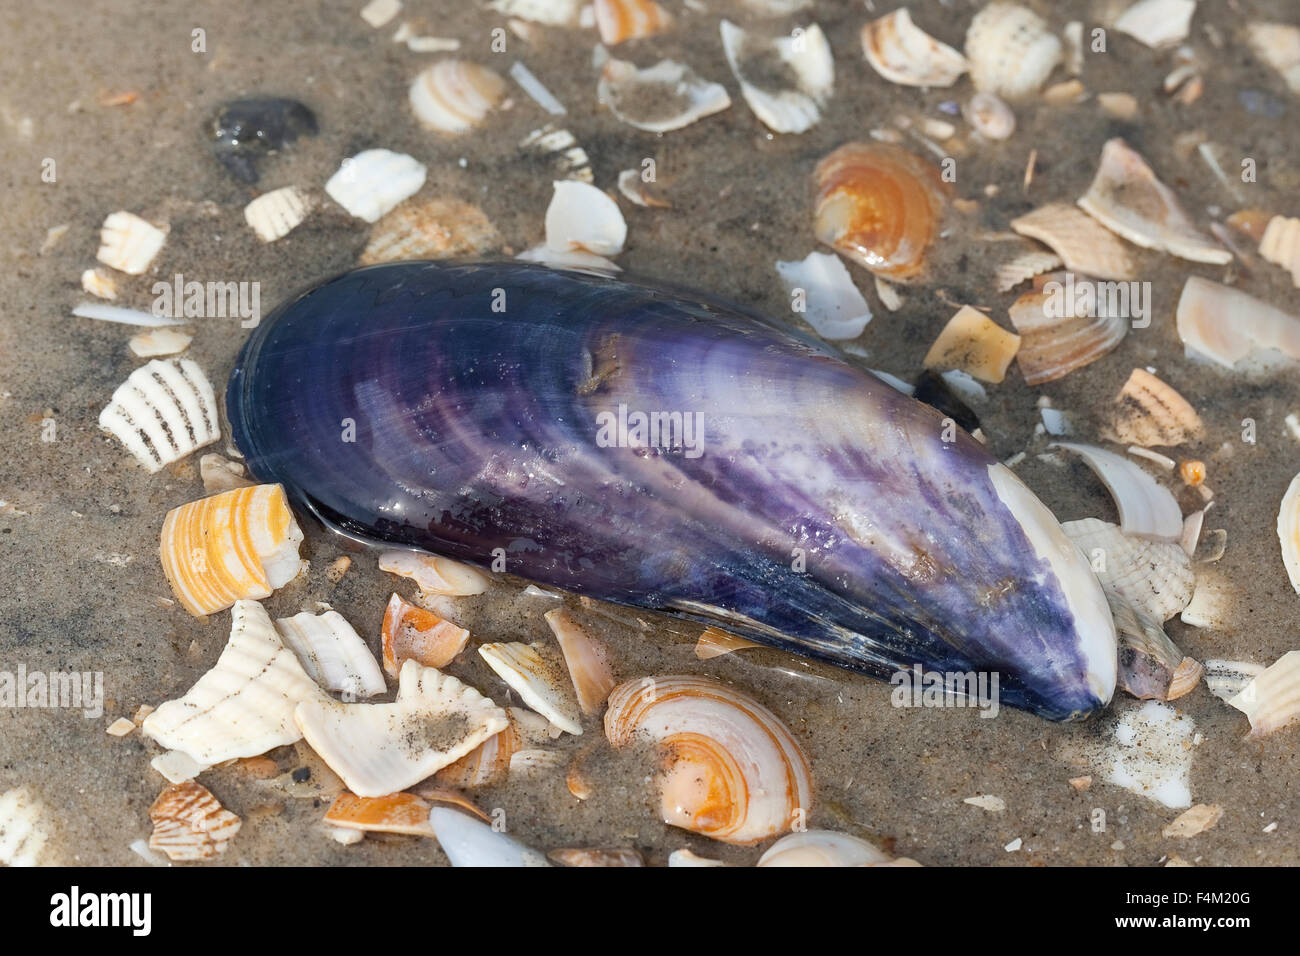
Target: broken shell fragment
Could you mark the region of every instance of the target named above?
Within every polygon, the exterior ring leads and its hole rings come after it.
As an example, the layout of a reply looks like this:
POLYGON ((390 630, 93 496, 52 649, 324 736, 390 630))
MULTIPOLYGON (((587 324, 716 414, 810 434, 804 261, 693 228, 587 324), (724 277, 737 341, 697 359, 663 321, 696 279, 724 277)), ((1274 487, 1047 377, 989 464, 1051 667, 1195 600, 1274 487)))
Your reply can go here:
POLYGON ((442 133, 463 134, 478 126, 505 96, 507 89, 506 81, 494 71, 472 62, 456 59, 444 59, 420 72, 409 87, 409 100, 416 117, 425 125, 442 133))
POLYGON ((641 867, 645 865, 643 858, 636 850, 629 848, 593 848, 589 849, 567 848, 550 851, 547 855, 555 863, 568 867, 641 867))
POLYGON ((542 854, 521 844, 493 827, 465 813, 448 808, 434 807, 429 813, 429 821, 444 852, 454 867, 546 867, 550 865, 542 854))
POLYGON ((128 345, 133 354, 142 358, 151 358, 175 355, 185 350, 193 339, 191 334, 171 328, 160 328, 137 334, 128 341, 128 345))
POLYGON ((1145 447, 1156 446, 1175 446, 1203 437, 1204 425, 1193 407, 1174 389, 1144 369, 1135 368, 1117 396, 1108 435, 1121 444, 1133 444, 1145 447))
POLYGON ((603 43, 613 46, 626 40, 648 37, 663 33, 671 29, 675 21, 670 13, 653 0, 593 0, 596 25, 603 43))
POLYGON ((428 837, 434 837, 434 832, 429 823, 430 802, 414 793, 401 792, 375 797, 363 797, 344 791, 336 796, 323 820, 330 825, 365 832, 379 832, 428 837))
POLYGON ((1294 285, 1300 289, 1300 219, 1274 215, 1269 221, 1259 242, 1259 253, 1264 259, 1285 269, 1291 273, 1294 285))
POLYGON ((81 285, 84 291, 99 298, 110 300, 116 299, 116 280, 102 269, 88 269, 82 272, 81 285))
POLYGON ((1062 302, 1060 298, 1068 287, 1052 280, 1040 289, 1023 293, 1009 309, 1010 320, 1022 338, 1015 358, 1027 384, 1036 385, 1059 379, 1075 370, 1101 358, 1117 347, 1127 333, 1129 322, 1124 309, 1111 310, 1106 302, 1095 301, 1092 307, 1076 308, 1072 302, 1062 302))
POLYGON ((1214 696, 1225 702, 1229 702, 1236 697, 1258 676, 1266 670, 1264 665, 1247 662, 1218 659, 1207 659, 1204 663, 1204 679, 1207 687, 1214 696))
POLYGON ((175 750, 170 750, 150 760, 150 766, 171 783, 176 784, 191 780, 211 767, 207 764, 201 763, 195 760, 183 751, 175 750))
POLYGON ((1003 381, 1007 368, 1020 346, 1020 336, 1004 330, 981 312, 969 306, 963 306, 948 322, 928 351, 923 363, 925 369, 956 369, 982 381, 995 384, 1003 381))
POLYGON ((1143 699, 1172 700, 1190 691, 1199 681, 1204 668, 1197 661, 1185 656, 1167 636, 1159 622, 1133 606, 1113 592, 1107 592, 1115 619, 1118 642, 1118 685, 1135 698, 1143 699))
POLYGON ((0 794, 0 864, 10 867, 34 867, 41 863, 48 834, 42 821, 43 807, 26 787, 17 787, 0 794))
POLYGON ((142 722, 142 732, 168 749, 180 751, 200 765, 211 766, 230 759, 258 756, 275 747, 293 743, 302 737, 293 720, 294 710, 301 702, 329 700, 300 665, 294 653, 285 647, 267 612, 255 601, 240 600, 233 605, 230 637, 215 665, 180 698, 164 702, 142 722))
POLYGON ((553 183, 554 192, 545 216, 546 244, 548 248, 562 252, 577 250, 601 256, 616 255, 622 251, 627 232, 626 223, 616 202, 601 190, 589 184, 571 180, 558 180, 553 183))
POLYGON ((1300 475, 1297 475, 1290 483, 1282 499, 1276 524, 1284 565, 1294 590, 1300 594, 1300 475))
MULTIPOLYGON (((899 862, 870 843, 849 834, 825 830, 805 830, 782 837, 763 853, 756 865, 760 867, 842 867, 875 866, 899 862)), ((908 859, 907 864, 918 865, 908 859)))
POLYGON ((1062 259, 1055 253, 1037 249, 1033 249, 1022 253, 998 266, 996 273, 996 287, 999 292, 1007 292, 1024 282, 1041 274, 1052 271, 1063 265, 1062 259))
POLYGON ((588 155, 578 143, 572 133, 566 129, 556 129, 551 123, 533 131, 521 141, 520 148, 526 152, 549 157, 559 175, 565 178, 591 183, 593 178, 588 155))
POLYGON ((1143 158, 1119 137, 1105 143, 1095 178, 1078 205, 1112 232, 1144 248, 1162 250, 1184 259, 1211 264, 1226 264, 1232 260, 1231 253, 1197 229, 1180 205, 1174 193, 1158 179, 1143 158))
POLYGON ((1156 49, 1182 42, 1188 35, 1191 20, 1196 8, 1196 0, 1139 0, 1123 12, 1115 22, 1115 28, 1151 48, 1156 49))
POLYGON ((1103 279, 1132 279, 1136 274, 1135 265, 1124 243, 1112 233, 1075 207, 1065 203, 1051 203, 1017 218, 1009 224, 1018 234, 1043 242, 1061 257, 1068 270, 1103 279))
POLYGON ((560 646, 582 712, 589 716, 598 714, 610 692, 616 684, 606 647, 583 629, 566 609, 556 608, 543 615, 560 646))
POLYGON ((99 426, 119 439, 151 474, 220 438, 220 431, 215 395, 211 385, 197 364, 188 359, 155 360, 134 371, 114 392, 111 400, 98 417, 99 426))
POLYGON ((1014 113, 1006 103, 990 92, 976 92, 963 107, 963 115, 974 130, 987 139, 997 141, 1008 139, 1015 132, 1016 122, 1014 113))
POLYGON ((1079 455, 1110 491, 1119 512, 1122 530, 1125 534, 1157 540, 1181 542, 1183 526, 1181 511, 1171 492, 1133 462, 1098 447, 1071 443, 1055 443, 1051 447, 1065 449, 1079 455))
POLYGON ((403 204, 386 215, 377 223, 359 260, 361 265, 417 259, 436 259, 478 255, 497 248, 501 242, 497 230, 477 206, 455 199, 431 199, 426 201, 403 204))
POLYGON ((258 485, 217 494, 173 509, 166 516, 161 533, 160 556, 165 576, 182 605, 193 615, 201 616, 218 612, 243 599, 263 599, 296 577, 302 568, 297 549, 303 539, 280 485, 258 485))
POLYGON ((945 187, 937 169, 929 162, 903 148, 883 143, 848 143, 833 151, 817 165, 814 176, 818 192, 814 216, 814 229, 817 239, 843 256, 888 279, 901 282, 918 276, 923 270, 925 253, 939 233, 940 220, 945 208, 945 187))
POLYGON ((370 149, 344 160, 339 169, 327 182, 325 187, 326 193, 350 214, 367 222, 374 223, 422 187, 426 177, 426 167, 410 156, 385 149, 370 149))
POLYGON ((902 85, 928 87, 949 87, 969 68, 966 59, 958 51, 928 35, 914 24, 907 8, 903 7, 864 25, 861 32, 862 47, 867 61, 885 79, 902 85))
POLYGON ((648 68, 638 69, 632 62, 611 58, 603 67, 597 88, 597 97, 619 120, 638 129, 659 133, 680 129, 698 120, 729 108, 731 100, 724 86, 704 79, 687 65, 671 60, 663 60, 648 68))
POLYGON ((363 797, 380 797, 406 789, 462 757, 507 726, 506 713, 474 689, 451 676, 408 659, 401 668, 396 701, 385 704, 342 703, 327 699, 308 700, 298 705, 293 717, 304 738, 353 793, 363 797))
POLYGON ((604 720, 606 737, 617 748, 639 739, 658 743, 663 759, 658 775, 663 821, 728 843, 751 844, 789 829, 798 812, 811 812, 812 791, 810 767, 799 745, 781 720, 756 700, 717 681, 691 676, 667 676, 630 681, 616 687, 610 696, 604 720))
POLYGON ((161 793, 149 810, 153 828, 148 845, 150 849, 163 852, 173 861, 194 861, 210 859, 224 852, 241 827, 242 821, 237 815, 223 808, 210 791, 193 781, 170 785, 161 793))
POLYGON ((723 18, 720 28, 725 55, 747 103, 758 118, 771 130, 778 133, 803 133, 819 121, 822 107, 829 98, 833 87, 833 60, 830 47, 820 27, 814 23, 806 28, 795 28, 791 35, 772 38, 756 37, 723 18))
POLYGON ((965 51, 973 83, 977 91, 990 92, 1009 100, 1023 99, 1037 93, 1062 57, 1062 46, 1059 39, 1036 13, 1018 4, 994 1, 975 14, 966 34, 965 51))
POLYGON ((285 644, 294 652, 306 672, 325 689, 343 694, 345 699, 368 698, 385 692, 386 685, 378 664, 362 638, 338 612, 331 610, 319 615, 303 612, 291 617, 277 619, 277 627, 285 644))
POLYGON ((1248 44, 1258 59, 1281 75, 1292 92, 1300 95, 1300 28, 1293 24, 1254 22, 1246 25, 1245 30, 1248 44))
POLYGON ((656 196, 648 189, 648 185, 642 175, 642 171, 637 169, 628 169, 620 171, 617 181, 618 188, 621 195, 638 206, 650 208, 671 208, 671 203, 656 196))
POLYGON ((526 705, 566 732, 576 735, 582 735, 579 706, 561 662, 553 659, 548 649, 541 646, 517 643, 486 643, 478 648, 479 654, 502 680, 518 693, 526 705))
POLYGON ((776 269, 793 301, 804 308, 801 312, 796 310, 822 338, 830 340, 847 340, 857 338, 872 319, 870 307, 854 283, 840 257, 825 253, 813 252, 802 260, 776 262, 776 269))
POLYGON ((1278 353, 1290 360, 1300 359, 1300 319, 1241 291, 1197 276, 1191 276, 1186 281, 1176 309, 1176 325, 1179 336, 1187 350, 1227 367, 1267 368, 1276 362, 1278 353))
POLYGON ((410 604, 394 592, 386 608, 382 625, 382 650, 384 670, 395 679, 405 661, 412 660, 426 667, 444 668, 458 655, 468 641, 470 632, 426 609, 410 604))
POLYGON ((122 210, 109 214, 102 226, 100 244, 96 258, 106 265, 130 275, 139 275, 144 273, 162 248, 166 239, 166 232, 134 214, 122 210))
POLYGON ((210 495, 251 486, 255 483, 246 477, 246 470, 242 464, 229 460, 218 454, 210 453, 200 457, 200 474, 205 492, 210 495))
POLYGON ((754 642, 731 634, 714 627, 708 627, 700 636, 696 643, 694 652, 697 659, 708 660, 743 649, 762 646, 754 642))
POLYGON ((435 778, 439 784, 452 788, 468 789, 500 783, 507 778, 513 755, 521 751, 523 745, 517 728, 518 722, 514 716, 515 707, 508 714, 508 726, 499 733, 490 737, 468 754, 437 771, 435 778))
POLYGON ((1251 724, 1251 737, 1263 736, 1284 728, 1300 720, 1300 650, 1288 652, 1256 676, 1228 703, 1246 714, 1251 724))
POLYGON ((378 556, 378 569, 411 579, 426 593, 450 596, 470 596, 485 593, 490 580, 484 573, 468 565, 443 557, 416 551, 386 551, 378 556))
POLYGON ((1189 808, 1163 828, 1162 835, 1167 838, 1189 838, 1214 827, 1223 816, 1224 808, 1219 805, 1198 804, 1189 808))
POLYGON ((276 241, 289 233, 306 218, 311 209, 311 201, 308 195, 295 186, 287 186, 261 195, 246 205, 244 211, 245 220, 261 240, 268 243, 276 241))
POLYGON ((1127 535, 1117 526, 1093 517, 1061 523, 1062 530, 1081 550, 1106 591, 1115 593, 1135 609, 1160 624, 1187 608, 1194 592, 1195 580, 1189 556, 1179 543, 1147 540, 1127 535))

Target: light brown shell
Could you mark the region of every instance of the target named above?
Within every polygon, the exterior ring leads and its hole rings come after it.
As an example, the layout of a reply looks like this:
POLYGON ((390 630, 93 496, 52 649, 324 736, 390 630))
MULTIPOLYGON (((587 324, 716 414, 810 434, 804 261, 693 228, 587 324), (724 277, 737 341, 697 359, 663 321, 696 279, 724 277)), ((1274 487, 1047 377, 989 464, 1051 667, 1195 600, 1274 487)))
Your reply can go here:
POLYGON ((865 57, 876 72, 889 81, 907 86, 950 87, 969 68, 966 59, 958 51, 928 35, 914 24, 908 9, 904 7, 864 24, 860 36, 865 57))
POLYGON ((1016 360, 1027 384, 1036 385, 1055 380, 1102 357, 1115 348, 1128 332, 1129 320, 1121 315, 1067 316, 1059 317, 1047 314, 1051 291, 1039 289, 1022 294, 1009 309, 1010 321, 1022 337, 1016 360))
POLYGON ((499 248, 500 237, 492 224, 478 207, 457 199, 431 199, 420 202, 404 203, 386 215, 374 226, 368 243, 359 260, 361 265, 417 259, 436 259, 478 255, 499 248))
POLYGON ((1050 203, 1009 223, 1015 232, 1044 243, 1060 256, 1068 270, 1103 279, 1130 280, 1136 275, 1135 265, 1124 243, 1113 234, 1075 207, 1065 203, 1050 203))
POLYGON ((224 809, 211 792, 197 782, 189 781, 168 786, 152 805, 149 812, 153 825, 153 831, 149 840, 150 849, 164 852, 172 861, 194 861, 210 859, 224 852, 241 827, 242 821, 238 816, 224 809))
POLYGON ((925 368, 943 370, 955 369, 966 373, 982 381, 995 384, 1003 381, 1008 366, 1017 353, 1021 340, 1019 336, 1003 329, 981 312, 969 306, 963 306, 948 322, 927 353, 923 363, 925 368))
POLYGON ((584 714, 591 716, 599 713, 609 693, 617 683, 610 665, 608 649, 601 642, 587 633, 565 608, 557 608, 546 613, 544 617, 559 643, 580 706, 584 714))
POLYGON ((1184 695, 1197 685, 1204 670, 1200 663, 1184 655, 1168 637, 1159 623, 1135 608, 1113 591, 1107 591, 1115 623, 1118 641, 1117 672, 1117 685, 1135 698, 1168 701, 1184 695))
POLYGON ((382 624, 382 658, 385 672, 396 678, 405 660, 414 660, 427 667, 442 668, 450 664, 466 645, 471 632, 428 610, 409 603, 394 592, 386 608, 382 624))
POLYGON ((1175 446, 1203 437, 1205 427, 1194 408, 1173 388, 1143 368, 1135 368, 1116 398, 1108 435, 1120 444, 1144 446, 1175 446))
POLYGON ((1300 289, 1300 219, 1274 215, 1269 221, 1259 243, 1259 253, 1264 259, 1285 269, 1291 273, 1294 285, 1300 289))
POLYGON ((1246 714, 1251 724, 1251 736, 1260 736, 1269 734, 1300 721, 1300 651, 1293 650, 1284 655, 1257 676, 1229 703, 1246 714))
POLYGON ((1050 272, 1063 264, 1062 259, 1055 253, 1040 249, 1030 249, 999 265, 996 272, 996 287, 999 292, 1006 292, 1026 281, 1044 273, 1050 272))

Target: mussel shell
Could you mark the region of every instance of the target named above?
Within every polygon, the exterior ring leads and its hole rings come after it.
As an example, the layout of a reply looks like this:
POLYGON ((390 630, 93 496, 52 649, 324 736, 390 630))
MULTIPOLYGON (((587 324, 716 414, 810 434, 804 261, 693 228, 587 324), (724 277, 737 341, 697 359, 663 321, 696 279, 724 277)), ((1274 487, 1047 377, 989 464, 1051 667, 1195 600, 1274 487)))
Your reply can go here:
POLYGON ((360 540, 424 549, 485 567, 504 554, 506 571, 547 585, 717 624, 732 632, 885 678, 916 663, 935 671, 998 671, 1002 701, 1058 720, 1085 715, 1108 702, 1115 680, 1114 631, 1104 597, 1084 558, 1030 491, 965 433, 952 434, 940 414, 848 364, 826 345, 699 294, 516 263, 394 263, 360 269, 330 280, 279 308, 256 328, 240 355, 226 394, 234 440, 259 480, 282 482, 293 501, 335 529, 360 540), (665 447, 608 447, 620 405, 631 413, 681 413, 683 425, 699 414, 701 440, 665 447))

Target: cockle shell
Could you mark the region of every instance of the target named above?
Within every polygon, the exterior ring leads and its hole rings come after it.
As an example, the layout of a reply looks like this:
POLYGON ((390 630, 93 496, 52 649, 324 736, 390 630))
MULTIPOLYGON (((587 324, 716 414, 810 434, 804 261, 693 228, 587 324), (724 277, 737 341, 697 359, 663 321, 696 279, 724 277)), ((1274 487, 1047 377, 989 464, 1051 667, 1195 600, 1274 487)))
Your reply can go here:
POLYGON ((220 438, 215 396, 211 385, 198 365, 189 359, 155 360, 137 369, 115 390, 108 406, 100 413, 99 427, 114 435, 151 474, 220 438))
POLYGON ((415 194, 424 184, 427 171, 425 166, 410 156, 385 149, 369 149, 343 161, 339 170, 326 182, 326 193, 350 214, 373 224, 404 200, 415 194))
POLYGON ((338 612, 331 610, 319 615, 306 612, 277 620, 277 628, 284 642, 295 654, 306 672, 326 690, 342 693, 347 698, 368 698, 384 693, 386 685, 378 664, 362 638, 338 612))
POLYGON ((440 845, 454 867, 546 867, 550 865, 542 854, 521 844, 497 829, 460 811, 447 808, 435 807, 430 812, 429 819, 440 845))
POLYGON ((244 207, 245 221, 263 242, 273 242, 285 236, 304 220, 312 208, 311 199, 304 191, 294 186, 287 186, 258 196, 244 207))
POLYGON ((441 556, 411 551, 387 551, 378 556, 378 567, 382 570, 411 579, 426 593, 450 596, 470 596, 485 593, 490 580, 483 572, 471 566, 441 556))
POLYGON ((700 119, 729 108, 731 100, 724 86, 704 79, 688 66, 673 60, 662 60, 650 67, 639 69, 632 62, 611 58, 603 66, 597 89, 597 99, 621 121, 638 129, 659 133, 680 129, 700 119))
POLYGON ((1007 369, 1020 345, 1020 336, 1003 329, 981 312, 969 306, 963 306, 948 322, 925 356, 923 364, 926 369, 956 369, 984 382, 997 383, 1003 381, 1007 369))
POLYGON ((1062 530, 1082 551, 1105 588, 1118 594, 1124 601, 1159 623, 1166 621, 1186 608, 1193 595, 1195 580, 1189 557, 1180 544, 1136 538, 1123 533, 1119 527, 1094 517, 1062 523, 1062 530))
POLYGON ((1259 253, 1266 260, 1290 271, 1295 286, 1300 289, 1300 219, 1274 215, 1269 221, 1259 242, 1259 253))
POLYGON ((421 71, 409 87, 409 99, 416 117, 427 126, 440 132, 452 134, 464 134, 480 124, 505 96, 507 89, 506 81, 495 71, 472 62, 456 59, 444 59, 421 71))
POLYGON ((754 36, 724 18, 720 24, 722 43, 728 62, 746 101, 757 117, 771 130, 778 133, 803 133, 819 121, 822 107, 832 94, 834 69, 831 49, 820 27, 815 23, 805 28, 796 28, 791 35, 772 38, 754 36), (771 86, 771 75, 778 70, 783 73, 784 86, 771 86), (760 75, 765 79, 760 83, 757 79, 760 75))
POLYGON ((173 861, 194 861, 210 859, 224 852, 241 827, 242 821, 238 816, 223 808, 210 791, 193 781, 171 785, 161 793, 149 810, 154 829, 148 843, 150 849, 163 852, 173 861))
POLYGON ((666 32, 673 27, 675 20, 669 12, 653 0, 593 0, 595 19, 602 43, 613 46, 626 40, 647 37, 666 32))
POLYGON ((33 867, 42 863, 44 850, 49 837, 44 821, 44 808, 27 787, 17 787, 0 794, 0 864, 9 867, 33 867))
POLYGON ((1186 281, 1176 308, 1176 325, 1179 337, 1187 350, 1229 368, 1242 367, 1247 365, 1268 367, 1279 358, 1278 353, 1290 360, 1300 360, 1300 319, 1241 291, 1197 276, 1191 276, 1186 281))
POLYGON ((382 625, 382 652, 385 671, 395 679, 405 660, 414 660, 425 667, 444 668, 458 655, 468 641, 469 631, 425 609, 408 603, 397 594, 393 594, 386 608, 382 625))
POLYGON ((514 643, 485 643, 478 648, 480 655, 498 676, 519 694, 524 703, 556 726, 569 733, 580 736, 583 732, 577 700, 564 674, 563 664, 543 646, 514 643))
POLYGON ((1057 719, 1086 716, 1109 700, 1114 680, 1114 630, 1101 586, 1051 514, 1013 474, 962 431, 945 441, 941 414, 838 358, 827 346, 702 295, 519 264, 406 263, 358 269, 296 298, 263 320, 246 343, 226 395, 235 442, 255 477, 284 481, 296 505, 344 535, 384 547, 417 548, 485 566, 501 547, 506 571, 547 587, 672 613, 789 651, 817 656, 885 678, 919 661, 946 670, 998 670, 1002 702, 1057 719), (680 411, 658 423, 657 447, 628 422, 641 410, 680 411), (788 555, 821 540, 809 574, 793 571, 788 555), (340 440, 344 420, 356 423, 356 442, 340 440), (504 314, 492 308, 497 288, 511 304, 504 314))
POLYGON ((1037 14, 1025 7, 1013 3, 992 2, 974 16, 966 34, 965 49, 973 84, 978 91, 989 92, 1009 100, 1023 99, 1037 93, 1062 57, 1062 43, 1037 14))
POLYGON ((904 865, 920 865, 909 859, 897 860, 868 842, 846 833, 823 830, 806 830, 784 836, 765 851, 756 865, 760 867, 838 867, 904 865))
POLYGON ((917 277, 923 268, 926 250, 936 237, 945 205, 945 188, 938 171, 928 161, 900 147, 881 143, 846 143, 819 162, 814 177, 818 192, 815 207, 814 229, 817 239, 874 273, 894 281, 903 281, 917 277))
POLYGON ((294 722, 294 709, 303 701, 329 701, 281 639, 265 609, 255 601, 240 600, 233 605, 230 637, 215 665, 180 698, 164 702, 143 721, 141 731, 165 747, 184 753, 199 765, 210 766, 230 759, 258 756, 275 747, 293 743, 302 736, 294 722))
POLYGON ((966 59, 959 52, 928 35, 913 23, 908 8, 904 7, 863 25, 861 39, 865 57, 878 74, 892 82, 909 86, 950 87, 969 68, 966 59))
POLYGON ((1091 310, 1097 314, 1070 315, 1074 308, 1059 308, 1053 296, 1062 294, 1064 287, 1059 283, 1023 293, 1009 309, 1009 318, 1021 338, 1016 360, 1026 383, 1032 386, 1059 379, 1075 370, 1101 358, 1117 347, 1126 335, 1130 322, 1122 310, 1111 311, 1099 303, 1091 310))
POLYGON ((1132 279, 1136 274, 1135 265, 1124 243, 1096 221, 1076 208, 1065 203, 1052 203, 1017 218, 1010 223, 1012 229, 1020 234, 1043 242, 1059 255, 1069 270, 1104 279, 1132 279))
POLYGON ((660 748, 664 759, 658 776, 663 821, 728 843, 751 844, 788 830, 799 813, 811 813, 812 793, 811 771, 801 748, 782 721, 762 704, 742 693, 711 679, 686 676, 665 676, 628 681, 613 690, 605 717, 605 734, 612 745, 619 748, 638 740, 654 741, 660 748))
POLYGON ((1175 446, 1203 437, 1204 425, 1193 407, 1173 388, 1143 368, 1135 368, 1117 396, 1109 431, 1118 443, 1144 446, 1175 446))
POLYGON ((144 273, 161 250, 166 240, 166 232, 138 216, 126 211, 118 211, 109 215, 103 223, 97 259, 106 265, 130 275, 139 275, 144 273))
POLYGON ((288 506, 283 487, 276 485, 258 485, 226 492, 183 505, 168 512, 161 533, 160 556, 164 573, 179 601, 192 615, 201 616, 221 611, 242 599, 263 599, 299 575, 302 566, 297 550, 304 537, 288 506))
POLYGON ((616 682, 609 660, 609 653, 604 644, 586 632, 565 608, 556 608, 543 615, 560 646, 582 712, 590 716, 598 713, 616 682))
POLYGON ((342 703, 327 699, 308 700, 298 706, 293 718, 307 742, 343 780, 349 790, 361 797, 378 797, 406 789, 458 759, 507 726, 506 713, 474 689, 451 676, 409 660, 402 664, 396 701, 385 704, 342 703))

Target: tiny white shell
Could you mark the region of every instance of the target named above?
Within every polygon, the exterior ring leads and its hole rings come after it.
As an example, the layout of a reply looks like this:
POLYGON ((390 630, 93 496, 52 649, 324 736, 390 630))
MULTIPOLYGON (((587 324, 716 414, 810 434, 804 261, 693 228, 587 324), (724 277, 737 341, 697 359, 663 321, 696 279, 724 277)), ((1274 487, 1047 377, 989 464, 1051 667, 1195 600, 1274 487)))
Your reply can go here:
POLYGON ((525 704, 568 733, 579 735, 583 733, 577 701, 561 664, 542 655, 540 646, 516 643, 488 643, 478 647, 479 653, 497 675, 519 694, 525 704))
POLYGON ((327 182, 325 187, 327 194, 352 215, 371 223, 375 222, 405 199, 418 192, 425 182, 426 167, 410 156, 385 149, 370 149, 344 160, 340 168, 327 182))
POLYGON ((97 259, 104 264, 128 274, 137 275, 144 273, 163 246, 166 238, 166 232, 130 212, 120 211, 111 214, 105 219, 101 232, 101 244, 97 253, 97 259))
POLYGON ((822 107, 832 93, 834 68, 830 47, 820 27, 815 23, 806 28, 797 28, 792 35, 758 39, 724 18, 720 24, 723 47, 730 67, 740 85, 744 98, 757 117, 775 133, 802 133, 819 121, 822 107), (767 89, 750 80, 751 64, 758 59, 769 59, 774 54, 784 64, 791 78, 792 87, 767 89))
POLYGON ((286 235, 305 219, 311 208, 310 197, 296 186, 287 186, 261 195, 246 205, 244 215, 246 222, 263 242, 272 242, 286 235))
POLYGON ((386 685, 379 665, 363 640, 346 620, 338 612, 331 610, 319 615, 303 612, 291 617, 277 619, 277 628, 284 642, 297 656, 305 671, 325 689, 344 694, 346 698, 368 698, 385 692, 386 685))
POLYGON ((127 342, 132 353, 142 358, 152 358, 177 354, 185 350, 193 339, 191 334, 171 328, 159 328, 151 331, 137 334, 127 342))
POLYGON ((558 180, 553 182, 554 192, 545 217, 546 246, 560 252, 579 250, 602 256, 616 255, 622 251, 627 233, 626 223, 616 202, 602 191, 591 185, 573 180, 558 180))
POLYGON ((221 438, 214 390, 199 366, 189 359, 155 360, 134 371, 115 391, 109 404, 99 415, 98 425, 119 439, 142 465, 152 473, 221 438))
POLYGON ((372 27, 377 29, 384 26, 397 16, 402 8, 402 0, 371 0, 360 10, 360 15, 364 21, 372 27))
POLYGON ((852 280, 850 273, 838 255, 813 252, 802 260, 776 262, 776 269, 788 293, 793 296, 801 292, 805 310, 798 314, 809 323, 821 337, 830 340, 845 340, 858 338, 872 318, 872 312, 867 302, 852 280))
POLYGON ((521 844, 510 837, 466 813, 445 807, 434 807, 430 812, 429 821, 442 848, 454 867, 546 867, 550 865, 543 854, 521 844))
POLYGON ((985 138, 996 141, 1005 140, 1014 133, 1016 126, 1015 114, 1008 105, 992 93, 985 91, 975 92, 963 108, 963 115, 974 130, 985 138))

